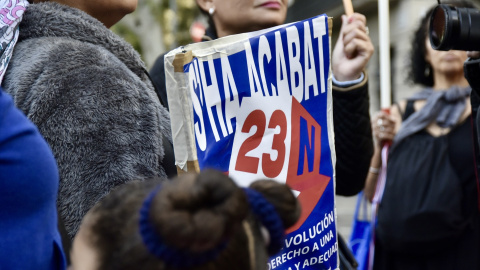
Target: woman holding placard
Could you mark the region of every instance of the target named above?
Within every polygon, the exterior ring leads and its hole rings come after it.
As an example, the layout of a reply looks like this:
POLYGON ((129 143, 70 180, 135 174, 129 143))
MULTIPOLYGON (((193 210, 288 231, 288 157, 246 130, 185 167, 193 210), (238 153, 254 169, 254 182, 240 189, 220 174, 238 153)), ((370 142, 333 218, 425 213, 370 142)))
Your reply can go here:
MULTIPOLYGON (((367 32, 366 19, 363 15, 356 13, 349 16, 342 16, 342 26, 340 30, 340 35, 332 54, 333 84, 333 98, 337 161, 336 168, 336 194, 349 196, 357 194, 363 187, 373 149, 370 124, 367 76, 364 71, 374 49, 367 32)), ((288 0, 283 0, 197 0, 197 4, 203 13, 208 16, 210 25, 203 39, 210 40, 227 36, 264 29, 283 24, 286 18, 288 0)), ((165 84, 164 61, 163 55, 158 58, 150 72, 160 98, 168 109, 165 84)))
MULTIPOLYGON (((332 55, 333 83, 333 111, 336 152, 337 156, 336 167, 336 193, 340 195, 354 195, 363 189, 364 183, 373 149, 373 145, 370 126, 367 75, 364 70, 373 52, 373 47, 367 32, 366 19, 363 15, 355 13, 348 16, 342 16, 342 25, 339 37, 332 55)), ((197 0, 198 7, 209 17, 210 26, 204 39, 205 41, 237 34, 260 30, 280 25, 284 23, 287 11, 287 1, 259 1, 245 0, 241 1, 231 0, 197 0)), ((168 109, 165 81, 164 56, 160 56, 151 71, 152 78, 156 86, 158 95, 168 109)), ((351 263, 344 259, 348 252, 339 236, 340 256, 340 266, 343 270, 347 264, 351 263)))

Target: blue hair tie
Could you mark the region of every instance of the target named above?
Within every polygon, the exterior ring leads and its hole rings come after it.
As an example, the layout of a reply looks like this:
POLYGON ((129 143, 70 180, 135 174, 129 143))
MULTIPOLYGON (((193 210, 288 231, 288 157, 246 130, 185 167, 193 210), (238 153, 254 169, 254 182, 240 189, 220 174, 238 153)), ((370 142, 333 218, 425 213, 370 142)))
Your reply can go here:
POLYGON ((261 193, 253 189, 249 188, 243 188, 247 196, 250 207, 252 211, 255 215, 266 228, 270 235, 271 240, 267 250, 271 254, 277 253, 283 246, 283 242, 285 234, 285 230, 282 221, 275 208, 271 203, 267 201, 261 193))
POLYGON ((150 193, 143 203, 140 211, 139 226, 142 239, 149 252, 159 258, 167 265, 177 268, 185 268, 200 265, 215 259, 226 246, 226 241, 214 249, 200 253, 195 253, 169 246, 165 244, 161 236, 156 233, 154 225, 150 221, 150 209, 154 198, 161 188, 161 185, 156 188, 150 193))

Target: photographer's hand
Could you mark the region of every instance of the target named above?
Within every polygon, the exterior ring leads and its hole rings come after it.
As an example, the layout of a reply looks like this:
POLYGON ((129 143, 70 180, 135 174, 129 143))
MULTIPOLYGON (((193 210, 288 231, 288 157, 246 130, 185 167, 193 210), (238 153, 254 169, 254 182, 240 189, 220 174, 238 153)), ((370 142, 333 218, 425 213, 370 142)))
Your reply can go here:
POLYGON ((467 54, 468 57, 471 58, 480 58, 480 51, 468 51, 467 54))

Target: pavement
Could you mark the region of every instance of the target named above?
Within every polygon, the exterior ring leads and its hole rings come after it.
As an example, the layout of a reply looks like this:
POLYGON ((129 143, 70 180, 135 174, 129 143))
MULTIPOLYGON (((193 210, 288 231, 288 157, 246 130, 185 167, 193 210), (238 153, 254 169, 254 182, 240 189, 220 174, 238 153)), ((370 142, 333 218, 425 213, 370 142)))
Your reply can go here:
MULTIPOLYGON (((354 213, 357 200, 357 196, 348 197, 340 196, 336 196, 337 223, 337 229, 339 233, 343 236, 347 242, 350 236, 354 213)), ((367 205, 367 209, 370 210, 371 205, 367 205)))

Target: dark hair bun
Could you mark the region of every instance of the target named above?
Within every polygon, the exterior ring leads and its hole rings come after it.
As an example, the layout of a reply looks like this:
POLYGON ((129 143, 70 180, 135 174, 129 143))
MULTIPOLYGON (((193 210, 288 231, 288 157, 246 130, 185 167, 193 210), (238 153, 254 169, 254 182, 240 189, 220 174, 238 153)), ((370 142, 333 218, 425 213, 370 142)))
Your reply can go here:
POLYGON ((225 241, 247 215, 248 207, 245 193, 227 176, 220 172, 206 169, 199 174, 183 175, 172 181, 165 182, 154 200, 150 214, 159 234, 164 238, 166 244, 182 249, 186 249, 193 252, 203 252, 218 246, 225 241))
POLYGON ((258 180, 260 181, 253 182, 250 186, 250 188, 254 189, 261 193, 267 201, 271 203, 275 208, 282 221, 285 228, 286 229, 290 227, 296 223, 300 216, 301 212, 301 208, 299 203, 289 187, 287 185, 279 183, 273 180, 258 180))

